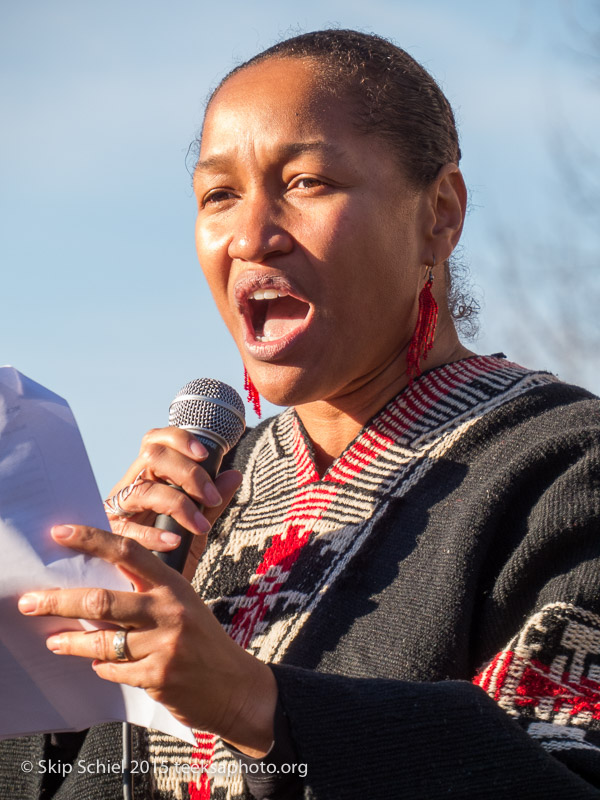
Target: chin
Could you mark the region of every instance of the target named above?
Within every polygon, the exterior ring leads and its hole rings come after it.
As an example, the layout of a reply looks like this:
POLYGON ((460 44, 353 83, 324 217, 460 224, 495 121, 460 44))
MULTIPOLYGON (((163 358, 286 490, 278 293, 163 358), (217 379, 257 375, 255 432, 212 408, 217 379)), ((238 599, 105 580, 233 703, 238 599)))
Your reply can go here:
POLYGON ((307 370, 296 366, 286 366, 261 363, 250 367, 249 372, 254 383, 261 396, 274 405, 283 406, 295 406, 320 399, 319 394, 314 388, 314 375, 307 370))

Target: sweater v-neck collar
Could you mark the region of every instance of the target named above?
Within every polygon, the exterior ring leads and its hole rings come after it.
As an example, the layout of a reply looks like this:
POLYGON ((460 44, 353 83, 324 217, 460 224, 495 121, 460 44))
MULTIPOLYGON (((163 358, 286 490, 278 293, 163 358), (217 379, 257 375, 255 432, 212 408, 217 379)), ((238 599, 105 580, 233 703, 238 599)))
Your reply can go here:
POLYGON ((311 483, 347 483, 355 475, 393 445, 411 450, 449 424, 456 424, 457 416, 473 412, 520 379, 532 373, 528 370, 497 355, 483 356, 475 355, 425 372, 382 407, 364 426, 321 476, 318 471, 312 443, 295 409, 289 409, 293 426, 292 444, 299 485, 311 483))

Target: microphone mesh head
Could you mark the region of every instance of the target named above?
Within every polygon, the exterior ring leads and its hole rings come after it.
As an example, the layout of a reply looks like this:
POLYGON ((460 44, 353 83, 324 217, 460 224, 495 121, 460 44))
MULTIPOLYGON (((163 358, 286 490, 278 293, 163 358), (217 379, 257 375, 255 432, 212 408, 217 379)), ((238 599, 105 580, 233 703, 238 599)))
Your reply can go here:
POLYGON ((190 381, 176 395, 169 409, 169 425, 197 432, 204 430, 209 434, 213 433, 220 437, 227 445, 226 452, 237 443, 245 429, 245 411, 243 402, 239 395, 232 387, 218 380, 204 378, 190 381))

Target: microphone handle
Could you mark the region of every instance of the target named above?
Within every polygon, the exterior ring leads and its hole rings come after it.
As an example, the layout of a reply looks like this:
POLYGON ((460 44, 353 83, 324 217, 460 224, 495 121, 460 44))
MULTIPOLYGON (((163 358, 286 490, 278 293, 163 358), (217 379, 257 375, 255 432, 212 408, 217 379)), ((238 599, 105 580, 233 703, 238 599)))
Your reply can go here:
MULTIPOLYGON (((181 541, 176 549, 168 552, 153 552, 160 560, 180 573, 183 571, 187 558, 195 534, 186 529, 170 516, 162 514, 157 516, 154 527, 181 535, 181 541)), ((208 457, 200 464, 213 481, 216 477, 221 465, 224 453, 222 446, 207 436, 194 434, 196 439, 202 443, 208 452, 208 457)), ((198 504, 198 509, 203 512, 203 506, 198 504)), ((180 491, 184 491, 179 487, 174 487, 180 491)))

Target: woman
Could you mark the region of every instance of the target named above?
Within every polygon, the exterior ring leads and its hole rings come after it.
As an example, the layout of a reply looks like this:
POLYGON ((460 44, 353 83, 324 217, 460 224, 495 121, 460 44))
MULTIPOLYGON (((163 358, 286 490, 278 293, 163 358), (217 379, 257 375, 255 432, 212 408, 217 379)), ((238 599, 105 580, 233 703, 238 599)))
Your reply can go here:
MULTIPOLYGON (((586 392, 494 357, 478 357, 461 345, 454 328, 448 260, 461 234, 467 200, 452 110, 432 78, 404 52, 380 38, 349 31, 323 31, 288 40, 232 71, 208 102, 194 184, 199 207, 196 234, 199 259, 219 309, 240 350, 251 388, 291 409, 246 435, 215 485, 202 470, 203 452, 183 430, 150 431, 138 458, 115 489, 128 516, 112 516, 115 535, 74 525, 54 529, 55 540, 116 563, 130 575, 137 592, 117 594, 85 590, 35 592, 20 599, 22 613, 98 618, 127 629, 125 652, 116 652, 114 632, 60 634, 47 641, 53 652, 88 657, 100 678, 141 686, 198 732, 196 751, 159 733, 137 731, 137 758, 149 760, 151 772, 136 789, 145 797, 400 797, 600 797, 599 728, 600 604, 598 589, 598 401, 586 392), (147 552, 177 545, 150 526, 155 513, 169 513, 204 540, 224 507, 190 585, 147 552), (226 775, 239 761, 255 775, 226 775), (212 764, 212 777, 189 767, 212 764), (203 517, 193 500, 211 508, 203 517), (183 486, 187 498, 166 484, 183 486)), ((102 726, 77 739, 27 743, 75 758, 119 758, 113 726, 102 726)), ((28 791, 54 791, 56 797, 118 797, 120 775, 91 778, 74 774, 50 786, 32 776, 28 791)), ((15 762, 25 744, 8 743, 15 762)))

